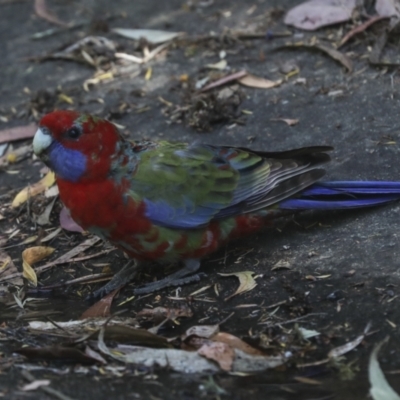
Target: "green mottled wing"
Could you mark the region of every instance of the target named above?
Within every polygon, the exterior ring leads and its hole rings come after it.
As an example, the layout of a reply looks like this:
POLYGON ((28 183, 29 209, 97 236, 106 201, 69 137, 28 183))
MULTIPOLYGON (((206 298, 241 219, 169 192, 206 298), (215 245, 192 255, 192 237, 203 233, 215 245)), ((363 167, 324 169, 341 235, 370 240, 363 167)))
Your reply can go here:
POLYGON ((212 220, 254 211, 269 206, 297 193, 317 180, 324 174, 324 170, 318 167, 323 163, 329 161, 329 156, 322 152, 331 149, 326 147, 305 148, 286 153, 259 153, 245 149, 201 144, 188 145, 179 143, 175 144, 163 142, 138 153, 139 159, 131 184, 131 195, 146 204, 146 215, 153 223, 173 228, 200 228, 212 220), (294 154, 295 158, 285 158, 285 154, 294 154), (268 155, 275 155, 274 159, 268 155))

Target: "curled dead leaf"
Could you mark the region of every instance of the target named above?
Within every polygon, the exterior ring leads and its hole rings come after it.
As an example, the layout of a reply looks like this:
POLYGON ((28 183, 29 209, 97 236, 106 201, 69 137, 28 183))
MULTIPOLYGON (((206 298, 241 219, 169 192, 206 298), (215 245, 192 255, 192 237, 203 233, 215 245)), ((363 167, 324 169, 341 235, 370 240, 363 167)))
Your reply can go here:
POLYGON ((381 348, 384 344, 388 342, 388 337, 381 342, 377 344, 371 354, 369 364, 369 381, 371 386, 370 391, 371 397, 375 400, 400 400, 400 396, 394 391, 387 381, 383 372, 379 364, 378 357, 379 352, 381 348))
POLYGON ((230 371, 232 369, 233 361, 235 357, 235 352, 230 346, 225 343, 219 342, 213 342, 211 343, 206 343, 198 350, 198 354, 203 356, 209 359, 216 361, 222 370, 226 371, 230 371))
POLYGON ((160 30, 144 29, 115 28, 111 31, 128 39, 137 40, 144 39, 153 44, 159 44, 170 41, 179 36, 184 34, 181 32, 172 32, 160 30))
POLYGON ((37 129, 37 126, 33 124, 28 124, 30 125, 23 126, 19 126, 17 127, 0 130, 0 143, 7 143, 24 139, 31 138, 33 137, 37 129))
POLYGON ((356 6, 356 0, 311 0, 302 3, 289 10, 285 17, 284 22, 285 24, 294 26, 301 29, 312 31, 324 26, 340 23, 351 19, 353 10, 356 6))
POLYGON ((247 292, 253 289, 257 286, 257 284, 253 277, 254 272, 250 271, 244 271, 240 272, 230 273, 223 274, 225 273, 219 273, 219 275, 224 276, 236 276, 239 280, 240 285, 239 286, 237 290, 231 295, 226 298, 225 297, 225 301, 239 294, 247 292))
POLYGON ((248 354, 253 355, 263 355, 265 354, 261 351, 251 346, 242 340, 235 336, 231 334, 224 332, 219 332, 214 335, 211 338, 212 341, 224 343, 235 349, 238 349, 248 354))
POLYGON ((41 246, 35 246, 30 248, 26 249, 22 252, 23 268, 23 277, 27 279, 31 283, 35 286, 37 286, 37 277, 35 272, 31 265, 47 257, 53 253, 55 249, 51 247, 41 246))
POLYGON ((289 126, 293 126, 297 124, 298 124, 299 120, 297 119, 279 118, 275 118, 277 119, 271 119, 271 121, 280 122, 284 122, 289 126))
POLYGON ((273 81, 260 77, 249 74, 248 74, 237 80, 239 83, 245 86, 262 89, 268 89, 276 87, 282 84, 282 80, 273 81))
POLYGON ((62 27, 66 27, 69 25, 68 24, 62 21, 56 16, 51 12, 47 8, 45 0, 35 0, 34 3, 34 9, 36 14, 41 18, 49 22, 62 27))
POLYGON ((46 176, 36 183, 21 190, 15 197, 12 203, 11 207, 16 208, 23 204, 27 201, 29 197, 35 196, 43 192, 55 183, 55 174, 51 171, 46 174, 46 176))

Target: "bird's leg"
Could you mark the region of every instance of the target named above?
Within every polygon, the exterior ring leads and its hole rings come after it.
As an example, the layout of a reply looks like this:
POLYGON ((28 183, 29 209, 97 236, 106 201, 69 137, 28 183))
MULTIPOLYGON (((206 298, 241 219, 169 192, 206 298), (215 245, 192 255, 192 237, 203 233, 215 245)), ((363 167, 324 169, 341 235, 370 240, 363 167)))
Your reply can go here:
POLYGON ((164 278, 155 282, 150 283, 140 288, 134 289, 134 294, 145 294, 153 292, 167 287, 174 286, 184 285, 195 281, 199 281, 201 277, 201 274, 190 275, 195 273, 200 267, 200 261, 197 259, 188 259, 184 261, 184 267, 172 274, 171 274, 164 278))
POLYGON ((116 273, 108 283, 99 289, 92 293, 89 297, 89 299, 99 299, 103 297, 112 291, 125 285, 135 278, 138 272, 139 263, 134 260, 129 260, 118 273, 116 273))

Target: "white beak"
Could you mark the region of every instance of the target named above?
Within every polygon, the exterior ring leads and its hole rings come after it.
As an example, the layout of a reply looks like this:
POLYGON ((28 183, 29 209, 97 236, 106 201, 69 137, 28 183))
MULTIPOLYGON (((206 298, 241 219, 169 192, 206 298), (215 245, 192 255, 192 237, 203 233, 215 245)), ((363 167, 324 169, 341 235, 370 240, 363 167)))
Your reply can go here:
POLYGON ((35 134, 33 141, 33 149, 35 154, 39 156, 40 154, 50 146, 52 142, 52 138, 50 134, 46 133, 40 128, 39 127, 37 131, 35 134))

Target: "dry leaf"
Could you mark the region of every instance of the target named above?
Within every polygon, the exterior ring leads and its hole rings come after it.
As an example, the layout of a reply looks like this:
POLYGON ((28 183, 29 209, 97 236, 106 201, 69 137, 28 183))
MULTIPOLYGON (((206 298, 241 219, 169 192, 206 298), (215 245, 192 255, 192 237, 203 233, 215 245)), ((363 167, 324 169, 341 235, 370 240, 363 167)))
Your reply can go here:
POLYGON ((40 273, 56 265, 65 263, 69 262, 72 258, 81 253, 85 251, 95 244, 102 240, 98 237, 94 236, 81 243, 77 246, 55 260, 37 268, 37 273, 40 273))
POLYGON ((51 383, 50 380, 44 379, 46 380, 36 380, 25 385, 20 389, 23 391, 29 391, 36 390, 41 387, 43 386, 47 386, 51 383))
POLYGON ((31 124, 30 125, 14 127, 15 128, 4 129, 0 131, 0 143, 8 143, 14 141, 25 139, 33 137, 37 129, 37 125, 31 124))
POLYGON ((379 362, 377 358, 379 352, 381 348, 389 339, 387 338, 376 345, 374 349, 371 354, 369 364, 369 381, 371 385, 370 392, 371 397, 375 400, 400 400, 400 396, 394 391, 387 381, 380 367, 379 362))
POLYGON ((341 47, 342 46, 349 40, 354 36, 359 33, 363 32, 372 25, 381 20, 388 18, 389 17, 383 16, 378 16, 380 15, 369 18, 366 22, 365 22, 360 25, 357 26, 350 30, 342 39, 339 44, 337 48, 341 47))
POLYGON ((399 18, 400 16, 400 5, 399 5, 397 0, 376 0, 375 4, 375 8, 379 16, 387 17, 391 17, 393 16, 399 18))
POLYGON ((285 24, 294 26, 301 29, 308 30, 315 30, 321 27, 346 21, 351 19, 353 11, 356 5, 356 0, 310 0, 294 7, 288 11, 284 19, 285 24))
POLYGON ((153 68, 149 67, 146 72, 145 75, 145 80, 148 81, 151 79, 152 75, 152 69, 153 68))
POLYGON ((110 315, 110 311, 113 300, 115 296, 119 291, 119 288, 111 292, 94 304, 89 308, 81 315, 80 319, 94 318, 109 317, 110 315))
POLYGON ((272 271, 279 269, 291 269, 291 265, 289 261, 282 259, 281 259, 271 268, 271 272, 272 271))
POLYGON ((42 226, 46 225, 50 223, 50 216, 54 205, 57 198, 55 196, 54 199, 46 206, 45 210, 41 214, 36 217, 36 220, 37 224, 42 226))
POLYGON ((115 28, 111 30, 117 34, 126 38, 135 40, 139 40, 143 38, 148 42, 154 44, 160 44, 171 40, 183 34, 182 32, 171 32, 159 30, 143 29, 133 29, 119 28, 115 28))
POLYGON ((299 121, 298 119, 289 119, 281 118, 277 118, 275 119, 271 119, 271 121, 278 121, 285 122, 288 126, 292 126, 296 125, 299 121))
MULTIPOLYGON (((184 373, 194 373, 215 372, 220 371, 216 364, 201 356, 198 352, 175 349, 151 349, 141 346, 134 346, 120 345, 111 351, 104 342, 104 335, 99 334, 98 346, 99 350, 111 357, 125 363, 133 363, 137 365, 143 364, 149 368, 159 367, 184 373)), ((232 362, 231 371, 239 373, 247 373, 279 367, 288 361, 288 357, 282 356, 269 357, 265 356, 251 356, 239 350, 230 349, 226 344, 214 342, 214 348, 207 347, 202 350, 212 359, 216 359, 224 368, 229 369, 230 359, 232 362), (229 356, 230 351, 234 351, 234 357, 231 359, 229 356), (225 355, 224 349, 228 350, 225 355)))
POLYGON ((207 85, 201 89, 201 92, 203 92, 223 85, 235 81, 247 75, 247 71, 243 70, 232 74, 230 74, 207 85))
MULTIPOLYGON (((19 349, 15 350, 15 352, 24 356, 32 360, 55 360, 60 362, 63 361, 68 360, 69 362, 73 361, 80 364, 93 364, 99 361, 97 357, 93 359, 89 356, 77 348, 71 346, 51 345, 50 346, 38 347, 23 347, 19 349)), ((65 399, 65 396, 61 398, 65 399)))
POLYGON ((253 355, 263 355, 265 354, 261 351, 253 347, 246 343, 242 340, 235 336, 228 333, 222 332, 218 332, 210 338, 212 340, 216 342, 219 342, 224 343, 228 345, 233 348, 238 349, 248 354, 253 355))
POLYGON ((181 339, 184 340, 189 337, 192 336, 197 336, 203 338, 209 338, 213 336, 219 332, 219 325, 200 325, 198 326, 193 326, 187 330, 181 339))
POLYGON ((228 345, 224 343, 218 342, 214 342, 212 343, 208 343, 203 345, 197 352, 201 355, 209 359, 216 361, 222 370, 226 371, 230 371, 232 369, 233 361, 235 357, 235 353, 233 349, 228 345))
POLYGON ((4 167, 10 164, 12 164, 20 161, 28 157, 32 152, 32 146, 30 143, 29 145, 25 145, 17 148, 16 150, 9 149, 6 154, 1 157, 0 158, 0 167, 4 167))
POLYGON ((341 63, 349 72, 353 72, 353 64, 349 57, 334 48, 330 45, 327 45, 311 39, 310 43, 300 42, 288 43, 282 47, 291 48, 301 48, 316 49, 321 51, 328 55, 333 59, 341 63))
POLYGON ((245 86, 252 87, 252 88, 269 89, 281 85, 282 81, 283 80, 273 81, 264 78, 255 76, 250 74, 248 74, 239 79, 238 80, 239 83, 245 86))
POLYGON ((55 185, 49 188, 45 191, 45 197, 48 198, 54 197, 58 195, 59 193, 59 189, 57 185, 55 185))
POLYGON ((321 333, 315 330, 305 329, 307 328, 298 327, 297 330, 300 334, 302 338, 302 339, 307 340, 313 337, 319 336, 321 333))
POLYGON ((223 70, 227 67, 227 61, 224 59, 216 63, 212 64, 207 64, 206 67, 210 69, 223 70))
POLYGON ((303 383, 309 385, 322 385, 323 383, 323 382, 313 379, 306 377, 305 377, 298 376, 293 378, 298 382, 303 383))
POLYGON ((145 308, 140 311, 135 315, 138 317, 145 318, 158 322, 165 319, 173 320, 184 317, 189 318, 193 316, 192 310, 186 305, 183 305, 179 308, 168 308, 159 306, 154 308, 145 308))
POLYGON ((35 0, 34 3, 34 9, 36 14, 41 18, 46 20, 51 23, 64 27, 68 27, 68 24, 62 21, 57 17, 50 12, 47 9, 45 0, 35 0))
POLYGON ((23 277, 27 279, 31 283, 35 286, 37 286, 37 278, 36 274, 31 265, 45 258, 53 253, 55 249, 51 247, 41 246, 36 246, 24 250, 22 253, 23 265, 23 277))
POLYGON ((18 273, 17 268, 9 255, 5 251, 0 249, 0 298, 4 297, 7 298, 9 294, 8 286, 11 284, 18 286, 22 286, 23 282, 22 278, 18 273), (10 274, 11 275, 15 276, 11 279, 9 279, 10 274))
POLYGON ((51 240, 55 237, 60 233, 62 228, 60 227, 54 230, 46 236, 45 237, 41 239, 41 243, 43 243, 47 242, 51 240))
POLYGON ((21 190, 15 197, 12 203, 12 208, 16 208, 23 204, 27 201, 29 197, 33 197, 43 192, 55 183, 55 175, 51 170, 47 175, 38 182, 21 190))
POLYGON ((20 243, 17 245, 29 244, 34 242, 38 239, 38 235, 34 235, 29 237, 28 237, 25 239, 20 243))
POLYGON ((254 272, 250 271, 243 271, 241 272, 223 274, 225 273, 219 273, 219 275, 224 276, 236 276, 239 280, 240 285, 239 286, 237 290, 231 295, 226 298, 225 297, 225 301, 231 298, 236 295, 247 292, 255 288, 257 285, 253 277, 254 272))
POLYGON ((35 272, 31 266, 27 263, 24 260, 23 262, 23 277, 29 281, 32 285, 37 286, 37 276, 35 272))
POLYGON ((347 353, 357 347, 364 339, 370 328, 370 324, 368 324, 364 330, 363 334, 359 336, 353 340, 341 346, 339 346, 331 350, 328 354, 328 358, 336 358, 341 356, 347 353))

